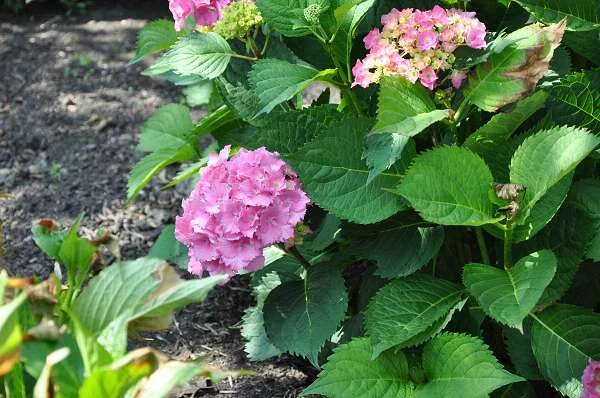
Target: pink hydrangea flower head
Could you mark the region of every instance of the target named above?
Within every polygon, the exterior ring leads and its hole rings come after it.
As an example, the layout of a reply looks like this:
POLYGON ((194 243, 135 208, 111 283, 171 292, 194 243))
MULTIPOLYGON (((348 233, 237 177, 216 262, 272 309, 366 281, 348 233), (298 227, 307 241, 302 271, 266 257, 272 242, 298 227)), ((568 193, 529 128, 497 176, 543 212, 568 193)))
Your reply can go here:
POLYGON ((183 28, 185 21, 189 15, 193 12, 194 6, 191 0, 169 0, 169 8, 172 14, 175 21, 175 28, 178 32, 183 28))
POLYGON ((296 174, 277 155, 262 148, 252 151, 243 149, 228 160, 230 149, 228 145, 218 154, 210 155, 207 167, 202 170, 200 180, 189 197, 182 202, 183 215, 176 218, 175 237, 189 248, 188 271, 199 276, 206 270, 212 275, 219 274, 233 275, 241 270, 254 271, 264 266, 263 248, 274 243, 287 241, 294 236, 296 226, 304 217, 310 199, 302 190, 296 174))
MULTIPOLYGON (((456 9, 446 9, 436 6, 430 10, 425 11, 408 8, 402 10, 392 9, 388 14, 381 16, 382 30, 374 29, 364 38, 365 48, 369 51, 363 60, 358 60, 353 69, 354 81, 353 86, 367 87, 373 83, 377 83, 382 76, 403 76, 412 82, 419 81, 430 90, 434 89, 440 73, 450 69, 455 60, 453 53, 458 47, 464 45, 474 48, 483 48, 487 45, 485 41, 486 27, 475 16, 473 12, 463 12, 456 9), (402 63, 399 58, 408 61, 402 63)), ((449 79, 457 86, 460 84, 459 75, 458 73, 449 79)))
POLYGON ((583 373, 582 379, 583 387, 583 392, 580 398, 600 398, 600 361, 590 361, 588 365, 585 369, 583 373))
POLYGON ((200 26, 211 26, 221 19, 223 15, 222 9, 229 4, 231 0, 169 0, 169 7, 175 21, 175 27, 177 31, 181 30, 183 27, 187 18, 193 14, 196 24, 200 26))
POLYGON ((455 89, 459 89, 461 86, 463 81, 467 76, 467 71, 465 70, 453 70, 449 76, 453 86, 455 89))

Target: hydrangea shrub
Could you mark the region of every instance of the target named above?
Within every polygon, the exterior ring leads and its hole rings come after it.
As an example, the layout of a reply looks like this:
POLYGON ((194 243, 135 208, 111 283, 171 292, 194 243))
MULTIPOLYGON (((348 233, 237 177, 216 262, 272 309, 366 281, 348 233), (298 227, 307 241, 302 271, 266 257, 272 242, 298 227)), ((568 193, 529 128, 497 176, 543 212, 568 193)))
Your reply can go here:
POLYGON ((600 353, 600 322, 598 289, 600 252, 600 61, 593 50, 600 44, 598 7, 591 1, 418 1, 274 0, 207 2, 170 0, 174 21, 152 21, 140 32, 135 60, 161 53, 144 73, 182 86, 183 104, 205 107, 207 114, 195 122, 187 105, 166 105, 143 125, 138 149, 146 154, 130 173, 128 199, 133 200, 156 173, 173 164, 180 165, 168 187, 178 184, 191 190, 174 227, 166 227, 154 255, 181 263, 196 275, 250 273, 250 287, 256 303, 245 312, 241 331, 250 360, 263 360, 286 353, 307 359, 321 373, 302 393, 332 397, 406 397, 565 396, 573 398, 597 396, 600 353))

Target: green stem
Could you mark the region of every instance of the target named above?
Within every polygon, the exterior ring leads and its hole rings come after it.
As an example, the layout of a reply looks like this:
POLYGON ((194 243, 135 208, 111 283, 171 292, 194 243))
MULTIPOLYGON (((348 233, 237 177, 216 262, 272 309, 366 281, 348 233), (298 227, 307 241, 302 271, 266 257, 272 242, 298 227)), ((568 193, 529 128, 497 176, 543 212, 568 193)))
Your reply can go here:
POLYGON ((484 235, 482 230, 481 227, 475 227, 475 232, 482 260, 484 264, 491 265, 491 263, 486 244, 484 235))
POLYGON ((503 250, 504 264, 505 269, 508 269, 512 267, 512 228, 507 228, 504 232, 504 246, 503 250))
POLYGON ((362 109, 361 109, 359 100, 356 96, 356 95, 352 90, 349 86, 348 88, 343 91, 347 92, 350 99, 358 115, 363 115, 362 109))
POLYGON ((454 115, 454 118, 455 122, 458 122, 468 103, 468 98, 465 98, 461 103, 458 108, 454 115))
POLYGON ((294 256, 307 271, 310 269, 311 265, 302 255, 297 249, 295 246, 293 246, 285 250, 289 253, 294 256))
POLYGON ((264 56, 267 50, 270 43, 271 35, 271 30, 268 30, 263 47, 261 51, 261 55, 264 56))
POLYGON ((250 57, 235 53, 233 53, 229 55, 231 56, 231 57, 245 60, 254 62, 255 61, 259 60, 258 59, 257 57, 250 57))

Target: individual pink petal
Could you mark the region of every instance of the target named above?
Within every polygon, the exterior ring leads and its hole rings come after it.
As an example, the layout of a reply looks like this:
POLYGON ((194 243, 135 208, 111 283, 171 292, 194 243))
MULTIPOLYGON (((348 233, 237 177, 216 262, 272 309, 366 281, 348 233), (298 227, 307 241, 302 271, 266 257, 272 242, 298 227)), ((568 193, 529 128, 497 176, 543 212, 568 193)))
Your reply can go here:
POLYGON ((380 39, 380 34, 379 30, 376 28, 372 30, 363 38, 364 45, 365 43, 365 48, 368 50, 375 46, 380 39))
POLYGON ((192 13, 194 9, 193 4, 191 0, 169 0, 169 8, 172 14, 175 21, 175 28, 178 32, 183 28, 186 18, 192 13))
POLYGON ((431 31, 426 31, 417 33, 417 48, 421 50, 429 50, 433 49, 437 46, 438 40, 438 36, 435 32, 431 31))
POLYGON ((419 80, 423 86, 424 86, 430 90, 433 90, 435 86, 436 80, 437 82, 437 76, 435 72, 432 68, 428 67, 427 67, 422 70, 421 71, 419 75, 419 80))
POLYGON ((467 76, 467 71, 465 70, 453 70, 450 75, 450 79, 454 88, 458 90, 461 86, 463 81, 467 76))
POLYGON ((590 361, 588 365, 584 370, 582 377, 583 389, 582 398, 600 398, 600 361, 590 361))

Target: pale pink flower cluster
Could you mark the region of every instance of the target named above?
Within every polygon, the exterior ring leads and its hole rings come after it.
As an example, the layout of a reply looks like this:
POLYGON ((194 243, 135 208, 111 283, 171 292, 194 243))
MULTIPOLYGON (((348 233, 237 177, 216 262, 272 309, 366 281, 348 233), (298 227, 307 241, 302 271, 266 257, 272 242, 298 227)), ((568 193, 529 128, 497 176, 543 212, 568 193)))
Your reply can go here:
POLYGON ((272 153, 263 148, 252 151, 242 149, 228 161, 230 147, 226 146, 218 155, 212 153, 207 167, 202 170, 199 182, 188 199, 183 201, 183 215, 176 218, 175 237, 189 248, 188 272, 201 276, 205 269, 212 275, 219 274, 235 275, 239 270, 256 271, 264 266, 263 248, 277 242, 283 242, 294 237, 295 227, 303 218, 310 200, 303 191, 296 175, 285 162, 279 159, 277 153, 272 153))
POLYGON ((600 361, 590 361, 584 372, 582 377, 583 389, 582 393, 581 398, 600 398, 600 361))
POLYGON ((175 21, 175 29, 178 31, 182 29, 188 17, 193 14, 196 24, 203 26, 211 26, 221 19, 223 14, 222 12, 223 8, 229 4, 231 0, 169 0, 169 8, 175 21))
MULTIPOLYGON (((418 79, 421 84, 431 90, 435 87, 439 72, 450 69, 455 60, 453 53, 458 46, 465 45, 475 49, 484 48, 486 44, 485 40, 486 26, 476 18, 474 12, 464 12, 454 9, 445 9, 436 5, 433 9, 426 11, 415 10, 408 8, 401 11, 393 9, 381 18, 382 30, 375 28, 366 35, 363 40, 366 48, 369 52, 365 58, 357 61, 352 70, 354 77, 353 86, 358 85, 365 88, 378 81, 382 75, 402 76, 414 84, 418 79)), ((466 75, 466 71, 453 71, 450 78, 455 88, 459 88, 466 75)))

